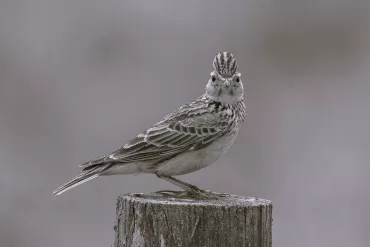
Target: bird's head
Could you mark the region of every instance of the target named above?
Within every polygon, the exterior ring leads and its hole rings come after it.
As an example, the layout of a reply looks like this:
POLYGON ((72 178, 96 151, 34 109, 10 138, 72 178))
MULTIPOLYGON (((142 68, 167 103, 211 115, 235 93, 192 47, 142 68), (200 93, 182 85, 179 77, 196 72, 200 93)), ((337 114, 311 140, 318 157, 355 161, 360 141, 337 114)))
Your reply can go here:
POLYGON ((209 80, 206 87, 206 95, 211 99, 215 101, 228 104, 232 104, 238 101, 243 100, 243 95, 244 91, 243 86, 241 79, 241 74, 237 70, 237 62, 233 55, 229 52, 223 52, 216 55, 213 61, 213 66, 214 70, 211 72, 209 80))

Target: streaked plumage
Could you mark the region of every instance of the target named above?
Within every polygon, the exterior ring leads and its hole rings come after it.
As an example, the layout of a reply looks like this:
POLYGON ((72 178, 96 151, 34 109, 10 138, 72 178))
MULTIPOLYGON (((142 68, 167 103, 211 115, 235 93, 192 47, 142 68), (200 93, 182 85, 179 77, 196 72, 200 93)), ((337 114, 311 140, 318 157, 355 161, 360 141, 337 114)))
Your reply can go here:
POLYGON ((236 60, 231 53, 225 52, 216 55, 213 62, 214 70, 207 85, 205 94, 166 116, 151 128, 143 132, 110 155, 80 165, 82 173, 53 192, 55 196, 82 183, 102 175, 107 175, 141 173, 152 173, 183 188, 188 191, 195 191, 196 187, 171 177, 192 172, 202 168, 214 162, 228 149, 235 139, 245 116, 245 106, 243 102, 243 86, 237 68, 236 60))
POLYGON ((222 52, 224 53, 218 53, 215 57, 213 61, 213 66, 214 70, 218 72, 219 74, 225 78, 229 78, 233 76, 235 73, 237 69, 237 62, 233 55, 232 54, 227 52, 222 52))

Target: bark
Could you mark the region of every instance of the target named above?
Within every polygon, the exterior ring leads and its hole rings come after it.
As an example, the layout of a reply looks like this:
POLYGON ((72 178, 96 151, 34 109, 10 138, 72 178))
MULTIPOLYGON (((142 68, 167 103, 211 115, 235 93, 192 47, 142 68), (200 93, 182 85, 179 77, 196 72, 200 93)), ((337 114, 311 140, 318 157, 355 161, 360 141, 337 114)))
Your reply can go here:
POLYGON ((115 239, 114 246, 119 247, 173 247, 180 246, 223 247, 227 246, 234 247, 272 247, 272 205, 271 201, 261 199, 231 195, 227 195, 216 200, 201 200, 169 197, 159 193, 152 193, 148 194, 129 194, 118 197, 116 210, 117 216, 115 231, 115 239))

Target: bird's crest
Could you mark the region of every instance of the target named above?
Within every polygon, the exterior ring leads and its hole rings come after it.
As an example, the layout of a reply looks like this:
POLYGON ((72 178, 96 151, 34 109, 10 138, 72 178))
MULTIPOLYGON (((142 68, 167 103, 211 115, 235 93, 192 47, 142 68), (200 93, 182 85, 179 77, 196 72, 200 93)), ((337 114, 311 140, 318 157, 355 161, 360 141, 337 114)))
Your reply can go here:
POLYGON ((218 53, 215 57, 213 61, 213 66, 214 70, 224 78, 228 78, 232 77, 235 73, 237 69, 237 62, 233 55, 229 52, 221 52, 223 53, 218 53))

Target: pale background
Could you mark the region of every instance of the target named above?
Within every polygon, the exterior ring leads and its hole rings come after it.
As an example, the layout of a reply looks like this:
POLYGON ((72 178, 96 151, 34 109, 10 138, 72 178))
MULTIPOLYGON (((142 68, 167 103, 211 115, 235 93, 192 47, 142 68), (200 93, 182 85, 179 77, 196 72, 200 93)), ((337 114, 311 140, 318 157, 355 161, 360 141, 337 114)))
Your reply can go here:
POLYGON ((83 185, 55 199, 51 194, 54 189, 78 173, 78 164, 109 153, 177 107, 202 94, 212 68, 212 59, 217 52, 226 50, 235 53, 245 86, 245 98, 248 108, 248 118, 235 144, 226 155, 213 165, 182 178, 205 189, 270 199, 274 202, 273 244, 277 247, 349 246, 362 247, 369 246, 370 238, 370 149, 370 2, 365 0, 311 0, 177 1, 71 0, 61 1, 39 0, 0 0, 0 247, 15 247, 110 246, 113 242, 116 197, 123 192, 147 192, 162 189, 175 189, 172 185, 151 175, 103 177, 83 185))

